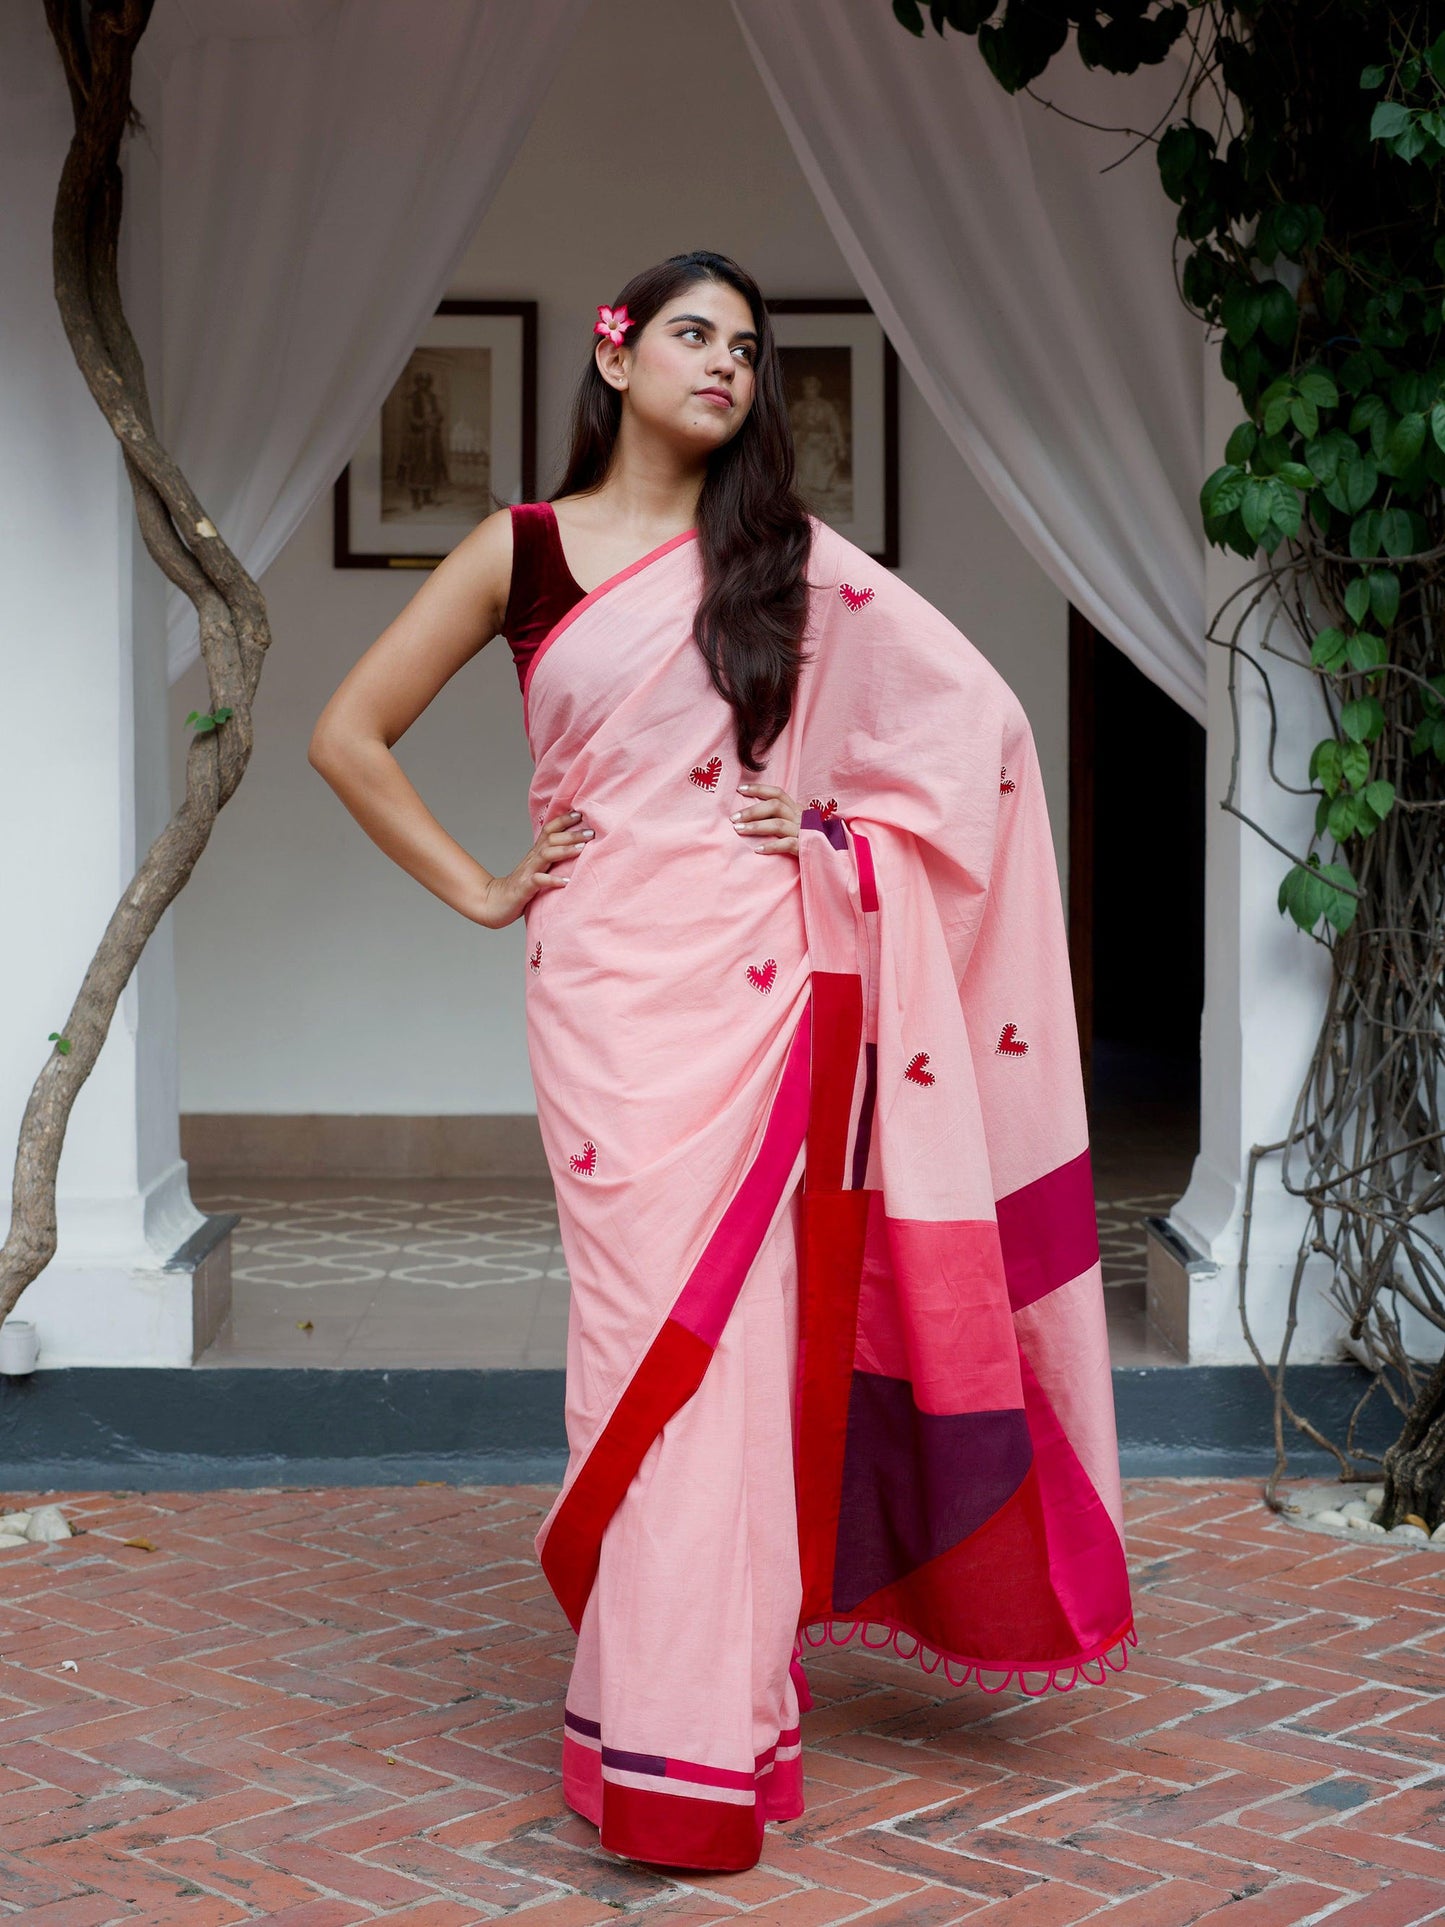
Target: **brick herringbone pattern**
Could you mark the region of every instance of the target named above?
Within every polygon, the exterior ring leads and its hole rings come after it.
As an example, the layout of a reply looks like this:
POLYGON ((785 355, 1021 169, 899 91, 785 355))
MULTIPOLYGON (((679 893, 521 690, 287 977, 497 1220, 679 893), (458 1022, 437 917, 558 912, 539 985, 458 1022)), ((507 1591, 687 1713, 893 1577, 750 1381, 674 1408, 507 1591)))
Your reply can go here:
POLYGON ((769 1836, 762 1865, 743 1875, 679 1879, 606 1856, 559 1796, 560 1712, 571 1640, 535 1566, 530 1540, 550 1494, 531 1488, 60 1496, 85 1536, 0 1554, 0 1909, 34 1927, 101 1927, 121 1921, 208 1927, 266 1918, 282 1927, 335 1927, 385 1917, 413 1927, 459 1927, 517 1912, 532 1927, 586 1927, 628 1914, 673 1927, 735 1918, 798 1927, 864 1919, 876 1927, 1060 1927, 1105 1917, 1111 1926, 1404 1927, 1445 1915, 1445 1561, 1296 1532, 1261 1510, 1253 1482, 1146 1481, 1129 1491, 1141 1643, 1128 1671, 1099 1687, 1038 1699, 943 1688, 906 1662, 849 1647, 808 1659, 817 1705, 804 1721, 809 1810, 769 1836))

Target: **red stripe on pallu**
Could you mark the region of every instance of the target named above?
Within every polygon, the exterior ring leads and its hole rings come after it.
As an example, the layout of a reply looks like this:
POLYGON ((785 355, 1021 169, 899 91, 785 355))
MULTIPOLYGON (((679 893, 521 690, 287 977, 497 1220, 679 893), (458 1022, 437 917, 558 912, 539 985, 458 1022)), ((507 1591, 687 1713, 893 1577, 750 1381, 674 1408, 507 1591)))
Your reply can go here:
POLYGON ((1090 1154, 1087 1147, 1079 1156, 997 1201, 996 1213, 1011 1306, 1017 1312, 1089 1270, 1100 1258, 1090 1154))
POLYGON ((813 1016, 810 1107, 807 1128, 805 1189, 830 1192, 843 1189, 848 1129, 862 1035, 863 1002, 861 977, 856 973, 816 971, 811 972, 813 1016))
POLYGON ((756 1865, 760 1855, 765 1814, 760 1800, 742 1804, 639 1788, 603 1779, 601 1845, 609 1851, 655 1865, 738 1872, 756 1865))
POLYGON ((800 1622, 827 1615, 831 1605, 862 1264, 869 1207, 875 1191, 812 1192, 803 1190, 800 1263, 799 1410, 795 1477, 803 1599, 800 1622))
POLYGON ((770 1109, 760 1146, 676 1302, 593 1445, 550 1525, 540 1553, 544 1573, 575 1632, 595 1580, 603 1532, 626 1492, 652 1439, 700 1387, 715 1345, 778 1204, 807 1127, 812 999, 804 1005, 770 1109))

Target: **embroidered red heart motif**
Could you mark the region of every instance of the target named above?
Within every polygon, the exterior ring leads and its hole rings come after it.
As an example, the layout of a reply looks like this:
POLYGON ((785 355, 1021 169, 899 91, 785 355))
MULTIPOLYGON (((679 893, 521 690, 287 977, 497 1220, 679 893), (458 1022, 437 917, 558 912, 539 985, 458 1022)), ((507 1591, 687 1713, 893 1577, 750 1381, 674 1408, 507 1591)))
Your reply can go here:
POLYGON ((919 1085, 932 1085, 936 1082, 935 1074, 926 1068, 930 1060, 930 1053, 918 1052, 910 1061, 905 1070, 905 1077, 919 1085))
POLYGON ((1000 772, 1000 793, 1006 794, 1016 791, 1016 784, 1014 780, 1007 777, 1006 765, 1000 772))
POLYGON ((722 759, 718 756, 713 756, 705 765, 692 767, 689 773, 690 779, 696 786, 706 789, 715 789, 722 771, 722 759))
POLYGON ((747 977, 755 988, 764 993, 769 992, 776 978, 778 968, 776 959, 769 957, 761 967, 751 964, 747 965, 747 977))
POLYGON ((582 1154, 571 1154, 569 1161, 572 1171, 577 1174, 589 1176, 594 1174, 597 1161, 597 1151, 594 1143, 589 1140, 584 1142, 582 1154))
POLYGON ((1017 1036, 1017 1024, 1010 1022, 1003 1027, 996 1049, 996 1054, 1006 1054, 1021 1055, 1026 1053, 1029 1047, 1028 1043, 1017 1036))
POLYGON ((836 814, 838 807, 836 798, 829 798, 825 804, 818 797, 814 796, 810 800, 809 807, 817 809, 823 821, 827 821, 836 814))
POLYGON ((529 958, 529 967, 534 971, 539 971, 541 966, 542 948, 542 940, 539 938, 529 958))
POLYGON ((840 594, 851 611, 857 611, 873 599, 875 592, 873 588, 857 589, 843 581, 840 585, 840 594))

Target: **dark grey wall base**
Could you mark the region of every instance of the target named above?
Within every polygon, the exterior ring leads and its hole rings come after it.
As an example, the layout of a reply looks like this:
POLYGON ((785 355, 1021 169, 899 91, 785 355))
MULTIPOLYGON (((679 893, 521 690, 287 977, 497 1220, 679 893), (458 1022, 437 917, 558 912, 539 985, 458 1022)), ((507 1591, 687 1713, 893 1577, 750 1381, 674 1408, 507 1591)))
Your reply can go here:
MULTIPOLYGON (((459 1483, 558 1482, 565 1464, 561 1371, 226 1369, 73 1369, 0 1380, 0 1487, 10 1494, 51 1489, 207 1489, 224 1487, 401 1484, 429 1478, 459 1483)), ((1127 1476, 1263 1476, 1273 1463, 1270 1399, 1264 1380, 1253 1366, 1118 1368, 1113 1374, 1123 1470, 1127 1476)), ((1360 1367, 1343 1364, 1294 1368, 1290 1376, 1291 1398, 1326 1432, 1336 1436, 1368 1381, 1360 1367)), ((1377 1452, 1394 1436, 1387 1406, 1376 1400, 1362 1442, 1377 1452)), ((1301 1438, 1290 1467, 1301 1474, 1334 1471, 1334 1461, 1301 1438)))

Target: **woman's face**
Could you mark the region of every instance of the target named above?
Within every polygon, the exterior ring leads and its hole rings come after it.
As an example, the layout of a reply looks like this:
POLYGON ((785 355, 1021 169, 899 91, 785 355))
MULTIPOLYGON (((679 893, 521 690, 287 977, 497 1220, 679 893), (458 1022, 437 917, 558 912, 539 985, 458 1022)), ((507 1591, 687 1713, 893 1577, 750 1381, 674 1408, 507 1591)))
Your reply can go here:
POLYGON ((703 278, 666 301, 633 342, 626 339, 621 347, 601 338, 596 351, 599 368, 609 383, 626 391, 628 409, 652 430, 705 456, 737 434, 751 407, 754 393, 757 334, 749 303, 733 287, 703 278))

